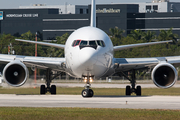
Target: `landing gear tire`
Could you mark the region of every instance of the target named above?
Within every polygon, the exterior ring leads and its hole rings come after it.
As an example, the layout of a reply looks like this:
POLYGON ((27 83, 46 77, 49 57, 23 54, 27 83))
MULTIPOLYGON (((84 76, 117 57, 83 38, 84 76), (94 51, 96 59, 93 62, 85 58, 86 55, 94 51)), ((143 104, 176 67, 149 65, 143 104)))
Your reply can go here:
POLYGON ((136 89, 136 94, 137 96, 141 96, 141 86, 137 86, 136 89))
POLYGON ((131 90, 130 86, 126 86, 126 95, 131 95, 131 90))
POLYGON ((41 85, 40 88, 40 94, 43 95, 47 92, 46 91, 45 85, 41 85))
POLYGON ((137 96, 141 96, 141 86, 137 86, 136 89, 132 89, 130 86, 126 86, 126 93, 127 97, 129 94, 130 96, 132 92, 136 93, 137 96))
POLYGON ((89 97, 93 97, 94 93, 92 89, 89 89, 89 97))
POLYGON ((52 70, 48 68, 46 71, 46 82, 45 80, 46 87, 45 85, 41 85, 40 88, 40 94, 46 94, 48 92, 52 94, 53 95, 57 94, 56 93, 56 86, 55 85, 51 85, 52 80, 58 76, 60 75, 60 73, 54 74, 53 74, 52 70))
POLYGON ((89 93, 87 89, 84 89, 81 94, 82 94, 82 97, 88 97, 89 95, 89 93))
POLYGON ((135 71, 133 68, 132 72, 131 77, 127 76, 124 72, 121 72, 123 76, 129 80, 131 84, 131 86, 126 86, 126 95, 131 95, 131 93, 135 93, 137 96, 141 96, 141 86, 137 86, 135 89, 136 81, 135 71))
POLYGON ((52 85, 50 89, 50 93, 53 95, 56 95, 56 86, 54 85, 52 85))
POLYGON ((92 89, 84 89, 81 94, 82 94, 82 97, 93 97, 94 93, 92 89))

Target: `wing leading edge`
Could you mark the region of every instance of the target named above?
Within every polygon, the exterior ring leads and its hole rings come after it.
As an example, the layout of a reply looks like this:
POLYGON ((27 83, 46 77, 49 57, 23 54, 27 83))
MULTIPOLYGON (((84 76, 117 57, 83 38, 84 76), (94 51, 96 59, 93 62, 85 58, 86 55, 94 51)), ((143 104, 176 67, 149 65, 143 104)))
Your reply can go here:
POLYGON ((59 58, 43 57, 38 57, 26 56, 12 55, 0 54, 0 63, 2 63, 6 64, 15 60, 18 60, 22 62, 28 67, 34 67, 42 69, 51 68, 49 69, 60 71, 66 71, 65 62, 66 64, 65 58, 59 58))
POLYGON ((64 49, 65 47, 65 45, 52 43, 40 42, 28 40, 16 39, 15 38, 16 41, 25 42, 36 44, 38 44, 48 46, 59 48, 64 49))
POLYGON ((158 64, 162 62, 166 62, 171 64, 175 66, 179 66, 180 64, 180 56, 174 56, 170 57, 160 57, 144 58, 114 58, 114 63, 116 67, 115 70, 116 72, 121 71, 126 71, 134 69, 152 68, 158 64))
POLYGON ((114 51, 122 50, 136 47, 139 47, 151 45, 160 44, 172 42, 172 40, 169 40, 167 41, 154 42, 144 43, 134 44, 124 45, 118 46, 114 46, 114 51))

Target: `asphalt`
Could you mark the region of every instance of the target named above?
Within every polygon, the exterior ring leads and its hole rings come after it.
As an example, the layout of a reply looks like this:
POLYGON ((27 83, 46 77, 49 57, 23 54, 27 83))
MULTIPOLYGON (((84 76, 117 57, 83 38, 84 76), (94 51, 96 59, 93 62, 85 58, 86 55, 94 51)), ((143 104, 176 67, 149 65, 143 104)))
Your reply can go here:
MULTIPOLYGON (((180 96, 139 96, 141 97, 135 96, 95 96, 91 98, 84 98, 80 95, 25 95, 5 94, 0 94, 0 107, 67 107, 98 108, 121 108, 142 109, 176 109, 180 110, 180 96)), ((118 84, 110 83, 92 83, 92 88, 125 88, 128 83, 116 83, 118 84)), ((58 86, 56 87, 84 87, 85 83, 52 83, 58 86)), ((152 83, 141 83, 137 85, 139 85, 143 88, 156 88, 156 86, 152 83)), ((28 87, 39 86, 45 83, 35 83, 37 84, 31 83, 26 83, 23 87, 28 87)), ((176 87, 180 88, 180 83, 178 82, 172 87, 176 87)), ((5 84, 1 85, 4 87, 10 87, 5 84)))
POLYGON ((90 108, 121 108, 140 109, 176 109, 180 110, 180 96, 143 96, 139 97, 135 96, 128 96, 130 97, 124 96, 95 96, 91 98, 84 98, 80 95, 24 95, 4 94, 0 94, 0 107, 71 107, 90 108))

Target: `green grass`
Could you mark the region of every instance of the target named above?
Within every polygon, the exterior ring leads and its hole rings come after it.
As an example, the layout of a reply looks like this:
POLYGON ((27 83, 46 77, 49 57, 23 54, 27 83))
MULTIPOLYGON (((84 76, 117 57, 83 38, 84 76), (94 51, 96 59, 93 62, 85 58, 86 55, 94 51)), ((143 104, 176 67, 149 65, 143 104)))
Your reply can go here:
POLYGON ((111 119, 118 120, 171 120, 179 120, 180 118, 180 110, 150 110, 142 109, 138 110, 128 109, 112 109, 88 108, 27 108, 9 107, 11 108, 5 107, 0 107, 0 120, 113 120, 111 119))
MULTIPOLYGON (((0 107, 0 120, 53 120, 104 120, 112 120, 110 119, 119 120, 168 120, 170 119, 175 120, 179 120, 180 118, 180 110, 161 110, 133 109, 114 109, 92 108, 33 108, 13 107, 0 107)), ((143 89, 142 90, 142 95, 180 95, 179 88, 162 89, 156 88, 145 88, 143 89)), ((5 88, 0 88, 0 94, 39 94, 39 88, 5 88)), ((113 88, 94 88, 95 95, 120 95, 124 96, 125 93, 125 89, 113 88)), ((83 88, 64 88, 58 87, 57 90, 57 94, 69 94, 80 95, 83 88)))
MULTIPOLYGON (((143 88, 142 90, 142 94, 143 96, 156 95, 168 95, 177 96, 175 95, 179 96, 180 94, 180 89, 178 88, 161 89, 159 88, 143 88)), ((0 88, 0 94, 26 94, 35 95, 39 94, 40 88, 0 88)), ((125 89, 121 88, 93 88, 94 92, 94 95, 118 95, 116 96, 121 95, 125 95, 125 89)), ((57 87, 57 94, 63 94, 76 95, 80 95, 82 90, 84 89, 82 88, 77 87, 73 88, 57 87)))

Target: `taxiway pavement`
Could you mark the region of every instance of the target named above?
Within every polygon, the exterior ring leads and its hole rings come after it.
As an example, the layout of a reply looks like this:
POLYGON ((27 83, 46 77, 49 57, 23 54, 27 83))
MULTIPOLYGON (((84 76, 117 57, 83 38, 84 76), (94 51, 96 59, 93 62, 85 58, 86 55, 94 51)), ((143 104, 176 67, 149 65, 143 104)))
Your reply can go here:
POLYGON ((4 94, 0 94, 0 107, 74 107, 93 108, 122 108, 141 109, 180 109, 180 96, 143 96, 139 97, 135 96, 95 96, 91 98, 84 98, 80 95, 24 95, 4 94))

